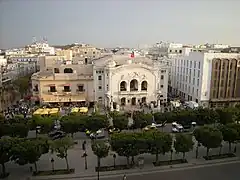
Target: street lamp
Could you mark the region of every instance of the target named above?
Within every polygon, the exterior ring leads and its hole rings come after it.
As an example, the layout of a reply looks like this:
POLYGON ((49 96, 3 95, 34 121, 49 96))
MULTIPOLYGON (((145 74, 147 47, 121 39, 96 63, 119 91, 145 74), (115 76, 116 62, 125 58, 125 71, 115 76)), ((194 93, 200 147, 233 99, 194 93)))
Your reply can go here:
POLYGON ((54 159, 52 157, 51 161, 52 167, 52 172, 54 172, 54 159))
POLYGON ((116 154, 113 154, 114 165, 114 169, 116 165, 116 154))
POLYGON ((88 156, 86 152, 86 150, 82 156, 83 158, 84 156, 85 165, 85 169, 86 171, 88 167, 87 166, 87 156, 88 156))

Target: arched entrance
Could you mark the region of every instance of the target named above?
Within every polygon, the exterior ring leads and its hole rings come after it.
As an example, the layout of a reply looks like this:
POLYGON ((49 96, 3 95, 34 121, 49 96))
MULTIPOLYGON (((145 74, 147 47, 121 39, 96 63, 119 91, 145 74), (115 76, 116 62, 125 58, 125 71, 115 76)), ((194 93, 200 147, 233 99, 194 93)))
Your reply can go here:
POLYGON ((134 96, 131 101, 131 105, 136 105, 136 98, 134 96))
POLYGON ((124 106, 126 105, 126 98, 124 97, 122 98, 121 99, 121 105, 124 106))

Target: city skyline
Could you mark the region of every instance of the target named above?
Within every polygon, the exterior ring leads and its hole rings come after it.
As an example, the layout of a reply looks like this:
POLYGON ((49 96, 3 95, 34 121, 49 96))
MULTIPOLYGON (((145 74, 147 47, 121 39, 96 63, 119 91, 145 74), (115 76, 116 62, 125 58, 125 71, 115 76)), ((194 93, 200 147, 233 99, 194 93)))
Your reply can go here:
POLYGON ((106 47, 121 46, 136 47, 143 44, 152 44, 161 41, 165 41, 192 44, 217 43, 224 44, 239 45, 238 36, 237 34, 240 30, 240 26, 236 21, 236 17, 240 16, 238 9, 240 2, 231 0, 229 1, 219 0, 217 4, 215 1, 183 0, 179 1, 175 0, 154 0, 146 1, 128 0, 124 0, 120 2, 116 0, 87 1, 65 0, 53 1, 41 0, 19 0, 0 1, 0 48, 18 47, 32 43, 32 37, 47 37, 50 44, 57 45, 68 44, 76 42, 92 44, 98 46, 106 47))

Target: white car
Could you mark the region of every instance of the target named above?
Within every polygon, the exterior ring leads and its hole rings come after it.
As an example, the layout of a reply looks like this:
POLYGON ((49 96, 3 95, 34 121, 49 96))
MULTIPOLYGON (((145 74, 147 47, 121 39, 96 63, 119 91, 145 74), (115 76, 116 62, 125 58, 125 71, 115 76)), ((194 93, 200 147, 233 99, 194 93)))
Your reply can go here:
POLYGON ((183 132, 184 129, 182 125, 175 122, 173 122, 172 125, 172 132, 174 133, 183 132))
POLYGON ((102 131, 101 129, 97 131, 95 132, 97 133, 91 133, 90 136, 91 139, 100 139, 105 137, 105 133, 103 129, 102 131))

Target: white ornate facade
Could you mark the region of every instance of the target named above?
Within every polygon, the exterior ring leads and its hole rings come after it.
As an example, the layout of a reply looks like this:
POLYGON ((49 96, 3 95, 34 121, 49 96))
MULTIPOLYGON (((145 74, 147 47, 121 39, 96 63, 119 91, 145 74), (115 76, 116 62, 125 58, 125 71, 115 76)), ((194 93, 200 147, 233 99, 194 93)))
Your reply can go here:
POLYGON ((152 103, 156 105, 160 105, 160 102, 166 102, 167 100, 168 66, 164 63, 157 62, 147 58, 138 56, 134 58, 130 58, 128 53, 124 54, 118 55, 110 55, 95 61, 94 62, 94 75, 95 97, 96 101, 99 103, 112 108, 113 103, 123 106, 133 106, 143 104, 148 104, 152 103))

